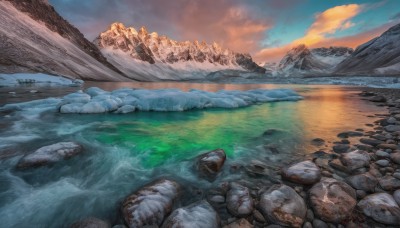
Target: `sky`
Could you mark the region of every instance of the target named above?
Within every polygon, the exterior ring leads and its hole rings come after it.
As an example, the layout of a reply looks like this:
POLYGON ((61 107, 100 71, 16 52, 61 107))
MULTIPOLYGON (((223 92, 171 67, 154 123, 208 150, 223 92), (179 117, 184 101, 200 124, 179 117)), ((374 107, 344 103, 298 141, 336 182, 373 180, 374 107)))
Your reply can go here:
POLYGON ((172 39, 180 41, 191 40, 205 41, 209 43, 216 42, 225 47, 237 52, 250 53, 256 62, 278 62, 287 51, 299 44, 305 44, 310 47, 346 46, 353 48, 379 35, 395 24, 400 23, 400 0, 355 0, 351 1, 339 0, 83 0, 49 0, 59 14, 80 30, 90 41, 108 28, 112 22, 121 22, 128 26, 138 28, 145 26, 149 32, 156 32, 161 35, 166 35, 172 39))

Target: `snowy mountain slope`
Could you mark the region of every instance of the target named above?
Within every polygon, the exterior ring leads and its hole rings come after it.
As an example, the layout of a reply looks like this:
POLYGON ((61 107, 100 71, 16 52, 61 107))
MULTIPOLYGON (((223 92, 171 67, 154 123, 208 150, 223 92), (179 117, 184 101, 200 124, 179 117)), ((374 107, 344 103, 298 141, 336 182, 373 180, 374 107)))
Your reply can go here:
POLYGON ((102 33, 93 41, 109 61, 128 76, 135 79, 152 81, 159 80, 200 80, 205 78, 209 73, 222 70, 244 70, 254 72, 264 73, 265 69, 253 62, 250 55, 237 53, 221 47, 215 43, 211 45, 204 42, 200 42, 196 41, 192 42, 187 41, 183 42, 172 40, 165 36, 159 36, 156 32, 150 33, 143 27, 137 30, 131 27, 126 27, 121 23, 113 23, 108 30, 102 33))
POLYGON ((392 75, 400 75, 400 24, 397 24, 389 29, 380 36, 373 39, 364 44, 360 45, 351 56, 339 64, 335 69, 335 73, 349 75, 353 74, 392 75))
POLYGON ((78 78, 94 80, 123 81, 129 80, 116 71, 119 71, 109 63, 97 48, 84 38, 80 32, 66 21, 44 0, 14 0, 10 1, 0 1, 0 73, 13 73, 36 72, 57 75, 61 75, 73 78, 78 78))
POLYGON ((352 53, 352 49, 344 47, 315 48, 310 50, 307 46, 301 44, 291 49, 282 59, 279 64, 277 68, 277 74, 282 75, 291 76, 307 74, 326 74, 331 72, 335 66, 346 58, 352 53))

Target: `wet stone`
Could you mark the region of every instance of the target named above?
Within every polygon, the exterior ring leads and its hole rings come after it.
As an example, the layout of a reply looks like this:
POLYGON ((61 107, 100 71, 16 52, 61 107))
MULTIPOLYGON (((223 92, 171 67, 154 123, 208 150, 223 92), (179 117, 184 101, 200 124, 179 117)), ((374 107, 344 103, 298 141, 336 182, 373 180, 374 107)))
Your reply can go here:
POLYGON ((351 176, 346 178, 346 182, 354 188, 354 189, 361 190, 368 192, 373 192, 375 188, 375 187, 378 183, 378 181, 375 177, 368 173, 364 173, 366 174, 360 174, 351 176))
POLYGON ((385 176, 381 178, 379 178, 379 184, 381 187, 383 189, 387 191, 391 191, 395 190, 400 189, 400 180, 392 176, 385 176))
POLYGON ((284 168, 282 170, 282 176, 283 178, 295 183, 309 185, 309 184, 313 184, 319 181, 321 177, 321 173, 320 170, 313 162, 309 161, 303 161, 284 168))
POLYGON ((345 144, 339 144, 335 145, 332 147, 334 152, 339 153, 344 153, 348 151, 350 147, 349 145, 345 144))
POLYGON ((355 137, 359 137, 365 135, 362 132, 358 131, 345 131, 347 132, 342 132, 337 135, 337 137, 342 138, 355 137))
POLYGON ((369 165, 370 159, 369 154, 364 151, 356 150, 351 152, 343 154, 342 155, 340 159, 343 165, 345 166, 351 171, 361 168, 370 166, 369 165))
POLYGON ((358 203, 358 206, 366 216, 370 217, 376 221, 384 224, 391 225, 400 225, 400 209, 398 205, 392 196, 386 193, 375 193, 367 196, 358 203))
POLYGON ((254 209, 254 203, 248 188, 239 184, 235 183, 231 183, 230 188, 230 189, 227 193, 226 202, 227 200, 227 208, 229 212, 233 215, 237 217, 243 217, 248 215, 251 214, 254 209))
POLYGON ((91 217, 74 223, 69 227, 72 228, 111 228, 111 225, 107 222, 97 218, 91 217))
POLYGON ((382 159, 375 162, 375 163, 380 166, 384 167, 388 166, 390 162, 388 160, 382 159))
POLYGON ((199 172, 199 175, 206 178, 210 180, 214 179, 223 166, 226 159, 226 155, 223 149, 218 149, 203 154, 198 156, 197 161, 197 168, 199 172))
POLYGON ((369 138, 361 138, 360 141, 361 143, 373 146, 378 146, 380 144, 384 143, 383 141, 375 139, 369 138))
POLYGON ((320 138, 316 138, 312 140, 311 139, 311 144, 315 146, 321 146, 325 144, 325 140, 324 140, 320 138))

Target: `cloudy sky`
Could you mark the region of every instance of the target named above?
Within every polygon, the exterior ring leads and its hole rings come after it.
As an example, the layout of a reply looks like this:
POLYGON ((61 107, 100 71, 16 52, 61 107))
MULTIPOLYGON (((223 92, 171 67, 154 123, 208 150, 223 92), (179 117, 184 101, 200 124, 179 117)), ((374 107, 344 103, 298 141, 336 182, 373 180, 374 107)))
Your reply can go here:
POLYGON ((173 39, 180 41, 187 40, 197 40, 209 42, 216 42, 235 51, 250 53, 256 61, 277 61, 293 46, 303 43, 311 47, 332 46, 342 46, 355 47, 379 35, 391 26, 400 22, 400 0, 355 0, 351 1, 337 0, 177 0, 48 0, 61 15, 82 31, 87 38, 92 40, 101 32, 107 29, 112 22, 121 22, 128 26, 139 27, 144 26, 151 32, 155 31, 161 35, 166 35, 173 39))

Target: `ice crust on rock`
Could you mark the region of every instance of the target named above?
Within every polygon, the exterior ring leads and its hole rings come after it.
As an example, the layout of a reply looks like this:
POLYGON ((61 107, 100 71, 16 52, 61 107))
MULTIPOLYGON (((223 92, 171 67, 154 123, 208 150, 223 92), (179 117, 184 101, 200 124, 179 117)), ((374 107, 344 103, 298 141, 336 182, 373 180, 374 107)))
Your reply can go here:
POLYGON ((231 91, 223 90, 216 92, 210 92, 199 90, 191 90, 186 92, 176 89, 162 89, 158 90, 136 89, 126 89, 128 88, 119 89, 109 92, 98 88, 92 87, 83 92, 81 91, 69 94, 61 98, 51 98, 15 104, 8 104, 0 108, 0 110, 22 110, 41 109, 45 110, 52 109, 56 109, 63 113, 105 113, 109 112, 120 113, 128 113, 136 110, 141 111, 183 111, 193 109, 218 108, 239 108, 261 103, 281 101, 297 101, 303 98, 291 89, 276 89, 268 90, 260 89, 244 91, 231 91))

